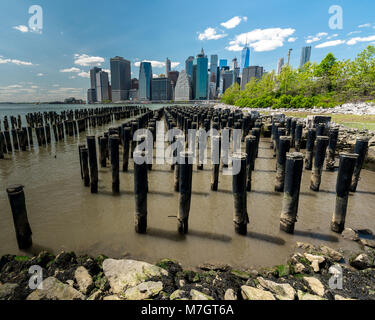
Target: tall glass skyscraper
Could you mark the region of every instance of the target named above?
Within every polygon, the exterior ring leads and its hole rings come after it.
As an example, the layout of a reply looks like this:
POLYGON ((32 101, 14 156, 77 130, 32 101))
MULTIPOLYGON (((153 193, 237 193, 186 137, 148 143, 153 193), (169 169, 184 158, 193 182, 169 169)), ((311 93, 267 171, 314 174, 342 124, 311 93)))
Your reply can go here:
POLYGON ((185 70, 188 76, 190 76, 191 81, 193 78, 193 66, 194 58, 193 56, 189 56, 185 62, 185 70))
POLYGON ((129 91, 131 88, 131 70, 130 61, 122 58, 122 57, 117 56, 110 59, 111 76, 112 94, 112 101, 115 102, 123 100, 129 100, 129 91))
POLYGON ((142 100, 151 100, 151 93, 152 87, 151 89, 152 73, 152 66, 150 62, 141 62, 140 66, 139 77, 139 99, 142 100))
POLYGON ((220 59, 219 66, 220 71, 222 67, 226 67, 227 65, 227 59, 220 59))
POLYGON ((241 70, 242 70, 247 67, 249 67, 250 63, 250 51, 249 47, 245 46, 242 50, 241 57, 241 66, 240 64, 241 70))
POLYGON ((171 70, 171 60, 168 58, 166 58, 165 71, 165 76, 168 77, 168 74, 171 70))
POLYGON ((306 46, 308 47, 303 47, 302 49, 300 61, 300 68, 302 69, 305 64, 310 61, 311 53, 311 46, 306 46))
POLYGON ((218 55, 214 54, 216 55, 211 55, 210 64, 210 82, 216 82, 217 75, 218 59, 218 55))
POLYGON ((208 87, 208 59, 205 55, 202 47, 201 53, 197 55, 196 59, 194 60, 194 64, 196 67, 195 83, 193 84, 195 87, 195 91, 194 89, 195 97, 193 97, 197 100, 206 100, 208 91, 207 89, 208 87))

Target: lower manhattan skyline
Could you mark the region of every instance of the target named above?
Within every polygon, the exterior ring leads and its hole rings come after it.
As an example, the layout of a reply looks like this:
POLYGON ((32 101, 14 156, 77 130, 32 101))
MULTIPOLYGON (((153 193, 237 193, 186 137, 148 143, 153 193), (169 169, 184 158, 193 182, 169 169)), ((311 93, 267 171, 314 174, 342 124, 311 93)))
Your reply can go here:
POLYGON ((134 3, 127 1, 111 1, 104 3, 97 1, 66 1, 58 3, 43 0, 38 2, 4 0, 0 5, 1 12, 5 13, 1 22, 0 39, 0 102, 25 102, 62 100, 69 97, 86 100, 87 91, 90 87, 90 69, 97 66, 110 75, 110 59, 119 56, 130 61, 131 78, 139 78, 139 67, 142 61, 151 62, 153 78, 165 73, 167 56, 171 63, 171 69, 180 72, 185 69, 185 61, 190 56, 196 57, 203 47, 210 68, 211 55, 217 55, 219 60, 226 59, 231 69, 234 57, 241 64, 241 51, 246 44, 250 49, 250 66, 261 66, 266 72, 276 71, 279 58, 283 58, 286 65, 288 60, 288 50, 292 49, 289 65, 299 68, 302 48, 311 46, 311 62, 319 62, 331 51, 338 60, 352 59, 367 46, 375 44, 375 19, 371 18, 375 3, 362 0, 360 8, 354 1, 344 0, 333 3, 318 1, 311 3, 290 2, 287 9, 284 2, 275 0, 258 3, 251 1, 236 1, 230 5, 223 1, 192 1, 188 7, 181 1, 141 1, 134 3), (30 10, 34 4, 43 10, 40 16, 33 20, 34 16, 40 13, 36 8, 30 10))

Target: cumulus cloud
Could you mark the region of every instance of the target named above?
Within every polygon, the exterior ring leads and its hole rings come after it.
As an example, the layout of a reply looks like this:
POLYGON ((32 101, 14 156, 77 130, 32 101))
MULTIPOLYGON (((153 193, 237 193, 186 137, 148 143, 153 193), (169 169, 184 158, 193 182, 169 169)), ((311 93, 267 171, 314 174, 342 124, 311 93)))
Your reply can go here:
POLYGON ((358 28, 366 28, 371 26, 371 24, 370 23, 366 23, 366 24, 359 25, 358 28))
POLYGON ((239 25, 241 22, 242 21, 247 21, 247 17, 246 16, 242 17, 236 16, 229 20, 221 23, 221 26, 225 27, 227 29, 232 29, 239 25))
POLYGON ((287 41, 291 43, 296 41, 298 38, 296 37, 290 37, 290 39, 289 37, 287 41))
POLYGON ((338 34, 334 34, 332 35, 327 37, 328 40, 338 37, 338 34))
POLYGON ((82 71, 76 75, 80 76, 78 77, 86 78, 90 78, 90 73, 88 72, 82 71))
POLYGON ((32 66, 33 64, 31 62, 23 61, 16 59, 5 58, 2 56, 0 56, 0 64, 12 64, 26 66, 32 66))
POLYGON ((23 25, 17 25, 19 26, 14 26, 13 29, 17 30, 23 33, 27 33, 29 30, 27 26, 23 25))
MULTIPOLYGON (((150 62, 153 68, 164 68, 165 66, 165 62, 152 60, 143 60, 142 62, 150 62)), ((175 68, 181 64, 178 62, 171 62, 171 68, 175 68)), ((141 62, 139 61, 136 61, 133 66, 140 67, 141 62)))
POLYGON ((78 68, 74 67, 66 69, 59 70, 61 71, 59 72, 66 73, 78 73, 82 71, 78 68))
POLYGON ((279 47, 283 46, 285 40, 295 33, 295 29, 289 28, 281 29, 283 28, 270 28, 266 29, 256 29, 247 33, 243 33, 236 36, 234 40, 230 41, 228 46, 225 48, 229 51, 240 51, 246 43, 256 51, 258 52, 267 51, 271 51, 279 47))
POLYGON ((347 41, 347 44, 350 45, 354 45, 358 43, 359 42, 370 42, 375 41, 375 35, 371 35, 373 36, 363 37, 355 37, 347 41))
POLYGON ((218 34, 216 30, 216 29, 209 27, 203 33, 199 33, 198 35, 198 39, 201 40, 217 40, 223 38, 227 36, 227 34, 223 33, 218 34))
POLYGON ((40 77, 44 76, 44 74, 42 73, 38 73, 37 76, 40 77))
POLYGON ((354 34, 358 34, 362 32, 363 31, 351 31, 353 32, 349 32, 347 35, 349 36, 354 34))
POLYGON ((74 63, 77 65, 89 67, 94 66, 100 66, 105 60, 104 58, 97 56, 90 56, 86 54, 75 54, 74 57, 75 58, 74 63))
POLYGON ((334 41, 330 41, 324 42, 320 44, 315 46, 315 48, 322 48, 336 46, 342 44, 346 43, 345 42, 344 40, 332 40, 334 41))
POLYGON ((308 44, 319 41, 323 38, 329 35, 327 34, 329 33, 321 32, 313 36, 311 35, 307 37, 306 43, 308 44))

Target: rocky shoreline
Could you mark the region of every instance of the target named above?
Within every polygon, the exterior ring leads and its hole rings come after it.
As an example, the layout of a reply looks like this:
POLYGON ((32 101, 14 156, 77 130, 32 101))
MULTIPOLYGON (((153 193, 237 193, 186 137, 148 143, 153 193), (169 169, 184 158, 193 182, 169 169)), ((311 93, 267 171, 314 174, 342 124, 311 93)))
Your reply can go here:
POLYGON ((285 264, 269 268, 237 270, 228 265, 202 264, 194 270, 184 270, 178 262, 170 259, 163 259, 155 264, 127 259, 111 259, 101 255, 95 258, 86 255, 78 256, 73 252, 62 252, 56 256, 44 251, 33 257, 5 255, 0 258, 0 300, 141 300, 145 299, 160 300, 350 300, 354 299, 367 300, 375 300, 375 241, 371 230, 359 230, 345 229, 342 236, 350 240, 359 242, 361 250, 354 252, 337 251, 324 245, 317 247, 310 244, 297 242, 295 252, 287 259, 285 264), (40 266, 43 273, 42 289, 31 290, 29 286, 30 277, 29 268, 35 265, 40 266))

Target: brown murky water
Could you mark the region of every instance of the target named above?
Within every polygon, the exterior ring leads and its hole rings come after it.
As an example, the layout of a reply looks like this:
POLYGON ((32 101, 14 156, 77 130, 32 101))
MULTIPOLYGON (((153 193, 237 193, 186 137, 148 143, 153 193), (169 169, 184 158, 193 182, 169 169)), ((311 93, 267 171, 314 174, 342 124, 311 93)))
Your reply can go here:
MULTIPOLYGON (((10 158, 0 161, 0 255, 5 253, 22 254, 17 247, 11 212, 5 190, 8 185, 19 183, 24 185, 29 219, 33 234, 34 250, 47 249, 56 253, 62 249, 93 255, 102 254, 113 257, 130 257, 153 262, 166 257, 178 260, 185 266, 195 266, 203 262, 226 263, 236 266, 248 267, 270 266, 283 263, 293 250, 296 241, 304 241, 316 244, 325 244, 335 248, 355 249, 359 246, 330 231, 330 224, 335 201, 335 187, 337 171, 333 173, 324 171, 320 193, 309 191, 310 172, 304 171, 301 191, 298 220, 295 235, 287 235, 279 230, 279 219, 283 194, 274 192, 275 160, 269 147, 269 139, 262 139, 253 177, 253 191, 248 194, 248 210, 250 221, 246 237, 235 234, 232 221, 233 208, 232 177, 220 175, 219 192, 210 191, 210 167, 206 166, 205 171, 197 171, 194 166, 192 200, 189 223, 189 234, 183 237, 177 234, 177 220, 168 216, 176 215, 178 208, 178 194, 173 191, 173 175, 169 165, 154 165, 149 175, 148 216, 148 231, 146 235, 135 234, 133 221, 134 205, 132 163, 128 173, 120 172, 121 195, 113 196, 111 190, 111 175, 110 168, 99 169, 99 194, 92 195, 89 188, 84 187, 81 179, 77 144, 85 142, 86 134, 81 134, 79 138, 67 137, 66 142, 40 149, 36 147, 29 152, 17 152, 10 158)), ((375 231, 375 172, 363 171, 357 193, 350 195, 346 226, 354 228, 369 228, 375 231)), ((101 134, 106 128, 91 129, 91 134, 101 134)))

